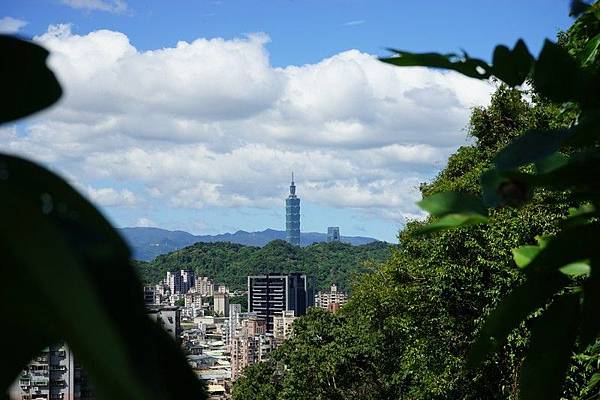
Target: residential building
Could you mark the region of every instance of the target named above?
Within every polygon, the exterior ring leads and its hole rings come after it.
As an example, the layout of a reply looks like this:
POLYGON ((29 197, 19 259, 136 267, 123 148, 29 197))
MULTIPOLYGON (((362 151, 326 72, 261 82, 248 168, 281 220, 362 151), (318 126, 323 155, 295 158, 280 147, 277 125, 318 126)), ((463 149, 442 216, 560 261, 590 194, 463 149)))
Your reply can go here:
POLYGON ((314 303, 316 307, 319 307, 331 311, 335 311, 343 305, 347 303, 348 299, 347 293, 338 290, 336 285, 332 284, 328 292, 324 292, 320 291, 315 295, 315 299, 314 303), (338 306, 332 306, 332 304, 336 304, 338 306))
POLYGON ((197 293, 204 297, 211 297, 213 294, 214 289, 214 285, 213 281, 209 278, 207 277, 199 277, 196 279, 195 288, 197 293))
POLYGON ((258 316, 266 321, 267 325, 267 332, 273 333, 273 317, 278 313, 285 311, 294 311, 294 316, 299 316, 303 315, 308 307, 313 305, 314 298, 312 293, 312 285, 306 275, 298 273, 294 273, 286 275, 281 275, 271 274, 248 277, 248 311, 252 312, 256 312, 258 316))
POLYGON ((193 270, 181 270, 173 272, 168 271, 166 275, 165 281, 165 285, 169 287, 171 295, 180 294, 184 294, 188 292, 191 288, 195 286, 195 274, 193 270))
POLYGON ((275 338, 279 342, 281 342, 289 337, 291 333, 292 329, 292 325, 294 320, 298 318, 294 315, 294 311, 289 310, 287 311, 283 311, 274 315, 273 320, 273 325, 274 329, 273 333, 275 338))
POLYGON ((337 242, 341 241, 341 235, 340 237, 339 227, 328 227, 327 230, 327 242, 337 242))
POLYGON ((184 296, 184 306, 187 308, 198 309, 202 308, 202 306, 203 296, 199 293, 193 289, 187 292, 184 296))
POLYGON ((224 340, 228 346, 229 344, 230 346, 231 338, 235 336, 241 321, 240 317, 241 311, 241 304, 230 304, 229 306, 228 333, 224 340))
POLYGON ((286 239, 288 243, 295 245, 300 245, 300 198, 296 194, 296 187, 294 181, 294 177, 292 172, 292 179, 290 187, 290 193, 286 201, 286 239))
POLYGON ((34 399, 47 400, 59 399, 80 400, 90 400, 94 399, 89 380, 87 375, 75 361, 72 353, 66 344, 49 346, 39 355, 32 360, 22 372, 9 390, 9 400, 30 400, 34 399))
POLYGON ((144 289, 144 304, 147 305, 152 305, 159 304, 160 302, 160 295, 158 294, 155 286, 144 286, 143 291, 144 289))
POLYGON ((219 293, 214 293, 213 298, 214 302, 213 304, 215 315, 227 317, 229 314, 229 294, 225 292, 226 293, 217 292, 219 293))
POLYGON ((272 334, 266 333, 266 325, 264 320, 254 316, 247 319, 242 320, 240 332, 232 338, 230 347, 231 365, 231 377, 233 381, 238 378, 246 367, 255 363, 266 360, 271 351, 276 347, 276 341, 272 334))

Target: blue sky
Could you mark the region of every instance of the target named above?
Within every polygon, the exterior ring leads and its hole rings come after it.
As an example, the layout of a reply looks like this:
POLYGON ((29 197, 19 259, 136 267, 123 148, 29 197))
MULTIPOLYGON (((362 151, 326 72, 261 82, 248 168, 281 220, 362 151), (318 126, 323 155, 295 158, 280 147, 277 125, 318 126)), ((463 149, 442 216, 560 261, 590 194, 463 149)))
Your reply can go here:
POLYGON ((117 226, 150 225, 199 233, 216 233, 239 230, 284 229, 283 203, 291 170, 295 170, 302 207, 302 230, 325 232, 327 226, 340 226, 342 235, 364 235, 392 241, 406 219, 421 215, 414 205, 418 183, 435 176, 453 150, 466 142, 465 128, 470 106, 485 105, 493 86, 434 71, 381 66, 372 55, 386 55, 386 46, 416 51, 465 51, 488 60, 495 43, 511 44, 523 37, 535 54, 545 39, 570 26, 566 2, 530 1, 261 1, 205 1, 21 0, 0 4, 0 29, 33 37, 54 53, 50 63, 68 93, 55 108, 17 125, 0 127, 0 149, 34 158, 65 176, 92 199, 117 226))

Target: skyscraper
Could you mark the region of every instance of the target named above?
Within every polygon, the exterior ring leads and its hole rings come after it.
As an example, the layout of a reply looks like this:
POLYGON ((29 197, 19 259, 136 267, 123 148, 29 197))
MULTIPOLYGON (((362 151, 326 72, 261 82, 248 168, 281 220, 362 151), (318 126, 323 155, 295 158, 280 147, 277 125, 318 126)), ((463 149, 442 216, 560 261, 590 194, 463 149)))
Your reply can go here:
POLYGON ((305 314, 307 308, 314 304, 314 298, 311 279, 305 275, 300 273, 291 273, 286 275, 270 274, 255 276, 248 276, 248 312, 255 312, 261 319, 266 321, 267 325, 267 332, 273 333, 274 323, 273 319, 276 314, 281 315, 281 311, 293 311, 295 316, 300 316, 305 314))
POLYGON ((340 241, 341 239, 339 231, 339 227, 328 227, 327 236, 327 242, 329 242, 340 241))
POLYGON ((292 172, 292 179, 290 187, 290 193, 286 201, 286 241, 291 244, 296 245, 300 245, 300 199, 296 195, 296 187, 294 181, 294 177, 292 172))

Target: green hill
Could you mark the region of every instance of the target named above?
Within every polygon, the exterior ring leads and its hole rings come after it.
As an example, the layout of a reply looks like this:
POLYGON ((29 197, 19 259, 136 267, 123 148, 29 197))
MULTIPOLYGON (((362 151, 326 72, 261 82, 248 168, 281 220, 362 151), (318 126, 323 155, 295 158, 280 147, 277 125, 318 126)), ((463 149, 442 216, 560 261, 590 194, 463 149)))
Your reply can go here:
POLYGON ((210 277, 219 283, 225 284, 232 290, 246 288, 246 276, 255 274, 274 273, 302 272, 315 277, 317 290, 328 288, 333 282, 343 289, 348 289, 353 275, 368 272, 371 264, 383 261, 390 256, 390 244, 383 242, 378 242, 357 246, 339 242, 314 244, 306 247, 293 246, 281 240, 275 240, 263 247, 248 246, 231 243, 199 243, 158 257, 151 262, 136 262, 142 279, 147 284, 157 283, 165 276, 166 272, 181 269, 194 269, 197 274, 210 277))

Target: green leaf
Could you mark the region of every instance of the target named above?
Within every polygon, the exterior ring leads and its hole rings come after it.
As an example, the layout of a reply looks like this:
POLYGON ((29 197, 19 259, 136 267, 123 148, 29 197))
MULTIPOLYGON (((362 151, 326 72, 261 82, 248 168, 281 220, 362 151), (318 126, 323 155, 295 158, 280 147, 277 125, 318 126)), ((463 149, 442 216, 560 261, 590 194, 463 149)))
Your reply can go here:
POLYGON ((596 225, 580 225, 567 229, 563 230, 553 238, 549 242, 529 264, 527 270, 537 271, 548 270, 556 270, 571 263, 592 258, 600 253, 600 246, 598 246, 598 237, 600 237, 600 226, 596 225))
POLYGON ((600 83, 598 79, 580 68, 575 60, 569 55, 567 51, 556 44, 546 40, 544 46, 536 63, 534 68, 533 79, 534 87, 543 95, 556 102, 562 102, 573 101, 581 103, 585 107, 598 104, 598 98, 597 94, 600 90, 600 83))
POLYGON ((502 170, 511 170, 527 164, 541 160, 551 155, 559 150, 562 142, 570 136, 572 132, 565 129, 548 131, 533 130, 529 131, 515 139, 497 154, 494 161, 497 169, 502 170))
MULTIPOLYGON (((161 328, 147 317, 143 302, 143 290, 129 260, 129 251, 121 238, 95 208, 64 181, 43 168, 16 157, 0 155, 0 212, 4 227, 0 232, 0 250, 6 249, 9 255, 7 259, 22 276, 16 282, 29 282, 30 295, 21 302, 0 302, 0 312, 25 329, 31 329, 40 339, 24 347, 8 347, 3 354, 3 358, 24 362, 21 353, 29 355, 43 344, 47 346, 59 337, 66 341, 90 374, 99 398, 142 398, 147 399, 206 398, 203 385, 189 368, 185 358, 176 344, 161 328), (52 315, 52 322, 47 324, 45 315, 52 315)), ((3 376, 25 366, 21 364, 5 370, 0 368, 2 382, 16 378, 3 376)), ((31 332, 24 331, 22 336, 27 337, 31 332)), ((0 267, 6 265, 3 258, 0 267)))
POLYGON ((528 316, 548 302, 551 296, 567 285, 570 281, 563 275, 553 271, 532 276, 506 296, 488 316, 471 349, 467 367, 473 368, 480 364, 489 354, 496 351, 505 341, 508 335, 524 321, 528 316))
POLYGON ((431 233, 443 230, 451 229, 485 223, 487 223, 488 219, 487 217, 477 214, 448 214, 437 221, 426 225, 415 230, 415 235, 431 233))
POLYGON ((537 255, 541 249, 539 246, 526 245, 512 250, 513 258, 515 262, 518 267, 523 268, 527 266, 537 255))
POLYGON ((560 399, 562 392, 562 386, 564 382, 575 343, 579 318, 579 294, 569 294, 558 297, 542 315, 532 324, 530 346, 524 360, 520 376, 520 393, 519 398, 525 400, 547 400, 560 399))
POLYGON ((10 101, 3 101, 0 110, 0 123, 11 121, 28 115, 48 107, 59 99, 62 94, 60 86, 53 73, 46 66, 47 51, 41 47, 30 42, 6 35, 0 35, 0 81, 2 89, 2 95, 10 101))
POLYGON ((579 0, 571 0, 570 5, 569 12, 569 16, 573 17, 577 17, 585 12, 590 8, 590 4, 586 3, 585 1, 579 0))
POLYGON ((386 58, 380 58, 383 62, 398 66, 419 66, 452 70, 456 71, 469 77, 480 79, 486 79, 490 77, 490 66, 482 60, 470 58, 465 53, 461 56, 454 53, 447 54, 431 53, 413 53, 400 50, 388 49, 397 56, 386 58))
POLYGON ((600 318, 597 317, 600 309, 600 270, 598 269, 597 258, 592 260, 592 265, 591 276, 584 282, 583 287, 582 318, 580 338, 582 349, 593 343, 597 339, 600 334, 600 318))
POLYGON ((493 56, 493 61, 492 74, 510 86, 517 86, 523 84, 525 80, 530 74, 534 60, 523 40, 519 39, 512 50, 505 46, 501 45, 495 48, 493 56))
POLYGON ((471 213, 483 215, 487 215, 487 209, 480 198, 477 197, 470 194, 455 192, 440 192, 423 199, 417 203, 419 207, 435 216, 443 216, 449 214, 454 214, 471 213))
POLYGON ((600 383, 600 372, 594 374, 588 383, 587 388, 587 390, 591 391, 592 390, 600 383))
POLYGON ((570 263, 563 267, 559 268, 560 272, 568 276, 574 277, 579 276, 586 276, 590 274, 590 267, 587 263, 581 262, 576 262, 574 263, 570 263))
POLYGON ((600 53, 600 34, 595 35, 586 45, 586 47, 582 56, 582 66, 588 66, 593 65, 600 53))
POLYGON ((558 152, 555 152, 544 158, 538 159, 535 163, 536 174, 546 174, 566 165, 570 159, 563 154, 558 152))

